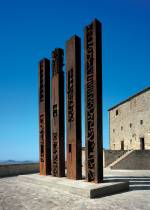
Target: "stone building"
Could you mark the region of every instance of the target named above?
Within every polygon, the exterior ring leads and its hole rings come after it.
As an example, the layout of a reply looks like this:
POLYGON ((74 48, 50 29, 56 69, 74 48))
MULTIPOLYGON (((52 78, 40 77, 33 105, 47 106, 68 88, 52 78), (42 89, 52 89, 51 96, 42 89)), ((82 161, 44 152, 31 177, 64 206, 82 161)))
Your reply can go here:
POLYGON ((113 150, 139 150, 150 149, 150 87, 148 87, 140 92, 125 100, 109 109, 109 129, 110 149, 113 150))

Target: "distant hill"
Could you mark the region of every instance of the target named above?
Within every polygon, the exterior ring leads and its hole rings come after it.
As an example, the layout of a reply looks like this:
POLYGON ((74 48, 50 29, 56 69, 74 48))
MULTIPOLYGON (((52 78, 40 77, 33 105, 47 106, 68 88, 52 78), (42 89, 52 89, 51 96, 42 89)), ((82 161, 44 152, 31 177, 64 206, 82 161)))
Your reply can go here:
POLYGON ((13 164, 23 164, 34 163, 38 163, 38 161, 32 161, 28 160, 22 161, 8 160, 0 160, 0 165, 4 165, 13 164))

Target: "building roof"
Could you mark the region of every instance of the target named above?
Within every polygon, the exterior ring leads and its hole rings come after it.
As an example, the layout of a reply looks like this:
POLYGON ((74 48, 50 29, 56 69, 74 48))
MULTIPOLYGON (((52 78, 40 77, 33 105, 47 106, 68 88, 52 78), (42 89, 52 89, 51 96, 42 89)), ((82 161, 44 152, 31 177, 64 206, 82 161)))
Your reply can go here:
POLYGON ((140 95, 150 90, 150 87, 148 87, 139 92, 130 97, 125 100, 124 100, 116 105, 112 107, 109 109, 107 110, 110 111, 125 103, 131 100, 139 95, 140 95))

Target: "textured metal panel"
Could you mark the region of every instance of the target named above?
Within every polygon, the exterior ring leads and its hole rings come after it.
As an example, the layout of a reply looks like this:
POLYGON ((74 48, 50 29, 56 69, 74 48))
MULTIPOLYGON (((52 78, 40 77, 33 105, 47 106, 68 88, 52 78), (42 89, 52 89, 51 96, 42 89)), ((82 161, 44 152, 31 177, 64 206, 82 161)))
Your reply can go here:
POLYGON ((67 175, 68 178, 77 179, 81 179, 82 177, 81 155, 81 41, 79 37, 77 36, 73 36, 66 44, 66 104, 67 108, 66 109, 67 115, 66 119, 67 131, 67 175))
POLYGON ((86 176, 88 181, 97 183, 103 181, 103 149, 102 126, 102 44, 101 23, 95 19, 92 23, 85 28, 85 37, 84 41, 85 47, 85 125, 86 129, 85 133, 86 139, 85 138, 86 148, 86 176))
POLYGON ((52 143, 52 172, 53 176, 55 176, 60 177, 65 176, 65 166, 64 147, 64 74, 62 68, 63 70, 63 50, 59 48, 53 51, 52 56, 52 115, 52 143))
POLYGON ((39 131, 40 151, 40 175, 47 175, 51 174, 51 154, 50 127, 50 62, 48 59, 44 59, 40 61, 39 66, 39 131))

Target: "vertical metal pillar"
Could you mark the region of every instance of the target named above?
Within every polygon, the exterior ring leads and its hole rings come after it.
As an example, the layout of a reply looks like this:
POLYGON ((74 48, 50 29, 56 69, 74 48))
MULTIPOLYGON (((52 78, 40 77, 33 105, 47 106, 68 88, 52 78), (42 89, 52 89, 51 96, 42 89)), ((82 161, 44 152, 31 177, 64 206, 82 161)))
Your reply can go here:
POLYGON ((86 139, 85 138, 86 146, 86 176, 88 181, 98 183, 103 180, 103 148, 102 125, 102 34, 101 23, 95 19, 92 23, 85 28, 84 38, 85 52, 85 125, 86 129, 85 133, 86 139))
POLYGON ((67 177, 69 178, 76 179, 80 179, 82 178, 82 174, 81 153, 81 101, 81 40, 78 36, 74 35, 66 44, 66 97, 66 102, 67 110, 66 108, 67 114, 66 120, 67 130, 67 177))
POLYGON ((39 64, 39 131, 40 151, 40 175, 47 175, 51 174, 51 147, 50 128, 50 62, 49 60, 45 58, 46 59, 41 60, 39 64))
POLYGON ((53 51, 52 56, 52 172, 53 176, 61 177, 65 176, 65 165, 64 146, 64 81, 63 62, 63 56, 64 54, 62 49, 58 48, 53 51))

